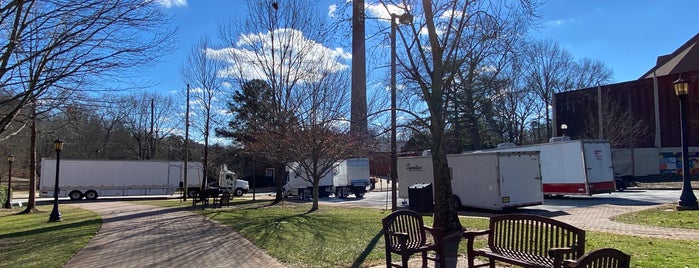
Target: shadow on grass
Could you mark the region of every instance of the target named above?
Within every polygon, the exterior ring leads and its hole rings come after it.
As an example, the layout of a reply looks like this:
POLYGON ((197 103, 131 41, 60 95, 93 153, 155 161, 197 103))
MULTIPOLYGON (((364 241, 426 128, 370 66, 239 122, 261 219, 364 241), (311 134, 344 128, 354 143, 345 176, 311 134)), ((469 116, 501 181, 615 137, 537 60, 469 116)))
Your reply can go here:
POLYGON ((82 227, 95 224, 101 224, 103 220, 99 219, 89 220, 76 222, 68 224, 52 223, 48 224, 59 224, 57 225, 51 225, 46 227, 23 231, 4 234, 0 235, 0 239, 13 238, 34 235, 50 232, 82 227))
POLYGON ((368 256, 374 249, 376 245, 382 236, 382 231, 379 231, 369 242, 366 247, 362 252, 352 264, 351 267, 353 268, 357 268, 362 266, 360 265, 364 263, 364 262, 368 256))

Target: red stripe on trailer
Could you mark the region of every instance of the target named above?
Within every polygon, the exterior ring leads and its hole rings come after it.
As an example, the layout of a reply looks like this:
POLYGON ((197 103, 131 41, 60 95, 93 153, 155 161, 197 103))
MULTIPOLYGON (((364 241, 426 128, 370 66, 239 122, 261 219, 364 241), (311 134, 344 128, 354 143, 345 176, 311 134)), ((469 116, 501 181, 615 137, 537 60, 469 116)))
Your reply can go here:
POLYGON ((543 183, 543 190, 544 194, 587 194, 586 191, 585 183, 543 183))

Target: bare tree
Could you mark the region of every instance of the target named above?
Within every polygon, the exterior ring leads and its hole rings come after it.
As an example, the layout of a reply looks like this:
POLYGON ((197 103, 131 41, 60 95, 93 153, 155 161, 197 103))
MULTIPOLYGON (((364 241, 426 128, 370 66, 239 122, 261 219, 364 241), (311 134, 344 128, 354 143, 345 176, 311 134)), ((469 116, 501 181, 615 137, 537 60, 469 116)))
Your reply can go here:
POLYGON ((543 106, 546 130, 546 141, 552 134, 550 123, 550 107, 552 103, 553 94, 564 91, 571 76, 570 73, 573 69, 574 63, 573 56, 556 42, 551 40, 536 41, 527 46, 527 55, 529 70, 528 69, 529 86, 539 97, 543 106))
POLYGON ((464 149, 462 144, 467 142, 471 150, 481 149, 485 143, 493 138, 499 130, 495 118, 499 111, 493 109, 494 96, 501 92, 497 92, 506 80, 513 80, 507 76, 513 73, 507 71, 515 62, 520 53, 520 48, 526 33, 532 26, 535 21, 536 16, 530 8, 522 8, 507 1, 473 1, 469 6, 468 24, 473 26, 465 27, 461 37, 461 46, 456 52, 455 60, 458 67, 450 104, 447 128, 453 133, 457 148, 452 148, 452 152, 460 152, 464 149))
POLYGON ((612 148, 633 148, 637 146, 638 142, 647 139, 651 133, 651 129, 649 123, 639 119, 634 119, 633 112, 633 105, 630 98, 624 101, 619 101, 612 99, 604 98, 602 102, 597 105, 602 105, 601 109, 602 113, 601 116, 596 114, 591 114, 583 119, 581 126, 601 126, 604 132, 602 137, 599 136, 598 128, 593 127, 583 128, 580 134, 580 138, 595 139, 604 139, 609 140, 612 148))
POLYGON ((324 44, 330 37, 332 24, 326 22, 323 16, 317 15, 311 2, 298 0, 282 1, 248 1, 249 15, 243 22, 232 20, 221 27, 220 32, 229 47, 218 51, 217 58, 224 60, 229 64, 223 75, 242 88, 250 81, 257 79, 264 82, 269 87, 270 97, 264 106, 264 112, 272 117, 257 127, 263 129, 268 135, 256 134, 255 138, 266 137, 270 146, 253 150, 251 144, 244 145, 251 153, 267 155, 267 160, 276 167, 277 189, 277 202, 281 201, 285 164, 299 157, 290 153, 290 149, 275 142, 287 141, 292 129, 299 127, 299 111, 309 111, 303 108, 305 103, 311 99, 312 85, 327 78, 327 74, 345 70, 348 66, 341 61, 351 56, 340 50, 327 48, 324 44))
POLYGON ((492 100, 494 115, 496 123, 499 127, 497 131, 502 139, 500 142, 504 141, 519 144, 524 144, 528 143, 527 135, 527 122, 536 112, 535 108, 539 99, 533 91, 527 89, 526 80, 523 63, 515 56, 510 62, 509 66, 504 68, 502 81, 494 89, 492 100))
MULTIPOLYGON (((405 57, 399 57, 398 63, 402 70, 401 75, 413 86, 418 89, 429 115, 428 119, 421 122, 428 127, 431 138, 432 163, 434 168, 435 200, 435 226, 451 233, 458 232, 461 228, 453 202, 450 174, 446 156, 447 150, 445 143, 447 139, 446 131, 450 107, 454 100, 456 86, 459 80, 458 74, 467 66, 465 55, 461 53, 467 42, 467 28, 472 27, 481 27, 477 19, 477 14, 487 13, 487 10, 479 10, 473 1, 434 1, 424 0, 419 4, 386 4, 386 9, 389 13, 396 7, 403 7, 402 12, 407 12, 406 5, 414 9, 409 11, 420 15, 407 31, 398 29, 398 38, 403 45, 405 57)), ((517 1, 516 7, 528 10, 532 7, 530 1, 517 1)))
MULTIPOLYGON (((0 106, 8 107, 0 116, 0 134, 4 134, 10 125, 19 121, 15 120, 25 107, 37 105, 26 114, 41 115, 42 111, 46 111, 65 103, 67 98, 74 97, 76 91, 89 91, 91 82, 100 81, 100 87, 118 73, 150 61, 165 52, 173 30, 163 26, 168 19, 164 14, 156 1, 110 1, 88 0, 84 1, 56 0, 42 1, 26 0, 0 2, 0 31, 6 38, 0 51, 0 106)), ((34 153, 29 167, 36 168, 34 153)), ((30 179, 30 185, 37 185, 33 175, 30 179)), ((31 212, 36 209, 30 206, 24 211, 31 212)), ((35 124, 35 122, 25 121, 20 124, 35 124)), ((34 150, 36 144, 30 144, 30 150, 34 150)), ((38 116, 31 116, 33 121, 38 116)))
POLYGON ((573 65, 573 70, 570 72, 569 85, 562 89, 565 91, 581 89, 607 84, 613 82, 613 71, 602 62, 598 60, 594 60, 586 57, 580 60, 573 65))
POLYGON ((161 141, 174 134, 175 129, 181 124, 180 120, 175 118, 172 114, 176 114, 175 100, 173 96, 145 92, 122 96, 105 97, 111 102, 104 105, 99 113, 99 117, 106 131, 102 147, 109 152, 118 148, 113 148, 112 136, 117 134, 121 127, 130 134, 131 139, 121 139, 117 141, 126 145, 138 159, 162 159, 167 153, 160 144, 161 141))
MULTIPOLYGON (((193 113, 197 115, 198 120, 190 120, 195 128, 199 130, 204 142, 203 165, 203 171, 205 178, 208 178, 208 149, 210 142, 210 137, 214 130, 213 126, 220 123, 223 115, 219 113, 224 107, 222 99, 224 92, 224 79, 220 74, 225 68, 224 62, 216 59, 209 54, 212 53, 212 45, 208 38, 202 38, 200 42, 193 48, 182 69, 182 74, 184 82, 191 86, 190 94, 193 102, 192 108, 193 113)), ((202 181, 202 189, 206 187, 207 179, 202 181)))
POLYGON ((81 1, 57 0, 45 1, 19 0, 17 1, 5 1, 0 4, 0 30, 8 37, 0 52, 0 84, 3 91, 1 105, 12 105, 12 109, 0 116, 0 133, 4 132, 22 108, 37 100, 42 100, 41 105, 45 107, 62 103, 67 98, 73 96, 72 92, 91 90, 90 83, 100 81, 99 87, 104 87, 104 82, 117 77, 117 73, 150 61, 163 53, 173 32, 163 25, 168 19, 164 14, 156 1, 143 1, 133 0, 108 2, 96 0, 81 1))

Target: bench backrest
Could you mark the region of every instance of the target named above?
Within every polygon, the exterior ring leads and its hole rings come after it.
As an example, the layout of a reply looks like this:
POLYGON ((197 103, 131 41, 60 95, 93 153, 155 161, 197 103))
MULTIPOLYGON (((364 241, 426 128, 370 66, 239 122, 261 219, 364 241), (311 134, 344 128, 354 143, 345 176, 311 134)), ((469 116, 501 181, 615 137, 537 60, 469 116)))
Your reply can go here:
POLYGON ((575 253, 564 255, 564 259, 576 259, 584 254, 585 236, 585 231, 574 226, 552 219, 536 215, 516 214, 495 216, 490 219, 489 247, 515 251, 545 257, 549 257, 548 252, 549 248, 572 247, 576 249, 575 253))
POLYGON ((396 250, 401 250, 397 248, 399 244, 399 242, 395 236, 388 236, 386 232, 402 233, 407 234, 408 238, 406 245, 408 249, 417 248, 426 244, 426 233, 423 227, 424 223, 421 215, 415 212, 407 210, 399 210, 390 214, 382 220, 384 235, 387 247, 396 250))
POLYGON ((220 199, 220 203, 223 207, 223 205, 228 206, 230 205, 231 194, 229 192, 225 192, 221 195, 220 199))
POLYGON ((587 253, 575 261, 568 261, 564 262, 564 267, 583 268, 630 268, 630 255, 626 254, 618 249, 610 248, 602 248, 587 253))

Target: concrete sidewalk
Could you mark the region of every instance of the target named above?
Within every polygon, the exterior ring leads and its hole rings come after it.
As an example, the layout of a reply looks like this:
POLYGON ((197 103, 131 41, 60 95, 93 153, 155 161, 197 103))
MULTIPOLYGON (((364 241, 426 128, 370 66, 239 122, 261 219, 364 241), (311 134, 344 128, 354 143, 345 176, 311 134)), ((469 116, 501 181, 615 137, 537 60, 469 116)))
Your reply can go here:
POLYGON ((286 267, 243 237, 225 226, 182 208, 170 208, 141 205, 124 202, 92 202, 71 204, 99 213, 104 218, 101 228, 94 238, 63 267, 269 267, 286 267))

